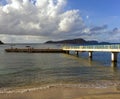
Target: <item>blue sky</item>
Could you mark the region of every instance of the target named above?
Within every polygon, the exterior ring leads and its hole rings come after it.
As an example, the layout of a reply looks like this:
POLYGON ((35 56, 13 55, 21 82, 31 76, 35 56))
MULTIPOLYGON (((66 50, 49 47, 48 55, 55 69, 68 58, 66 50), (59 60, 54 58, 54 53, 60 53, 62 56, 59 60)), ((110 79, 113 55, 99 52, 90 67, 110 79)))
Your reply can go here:
POLYGON ((14 42, 43 42, 49 40, 59 40, 66 39, 79 38, 83 38, 87 40, 96 40, 101 41, 116 42, 120 42, 120 13, 119 9, 120 9, 119 3, 120 5, 120 0, 6 0, 0 0, 0 5, 1 3, 0 10, 0 37, 2 41, 7 42, 13 41, 14 42), (33 4, 34 1, 36 1, 37 2, 33 4))
POLYGON ((109 27, 112 28, 116 27, 120 27, 120 19, 119 21, 120 15, 120 0, 79 0, 73 1, 75 0, 69 0, 69 3, 68 4, 70 5, 71 9, 78 9, 80 10, 83 17, 88 16, 89 16, 89 20, 86 21, 89 21, 90 20, 92 24, 97 25, 105 24, 109 24, 109 27))
POLYGON ((72 1, 74 0, 69 0, 69 2, 68 2, 71 6, 71 8, 80 9, 82 11, 87 11, 89 15, 90 14, 92 13, 93 15, 102 17, 103 16, 118 16, 119 14, 120 5, 118 4, 120 4, 120 0, 80 0, 72 1))

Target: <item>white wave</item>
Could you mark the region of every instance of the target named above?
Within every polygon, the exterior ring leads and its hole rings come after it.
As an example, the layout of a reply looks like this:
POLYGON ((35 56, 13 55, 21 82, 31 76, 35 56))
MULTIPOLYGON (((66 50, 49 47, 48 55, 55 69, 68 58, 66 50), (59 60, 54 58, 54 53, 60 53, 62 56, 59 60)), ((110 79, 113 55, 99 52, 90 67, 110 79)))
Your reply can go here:
POLYGON ((68 88, 107 88, 113 86, 111 87, 115 87, 119 85, 120 85, 120 82, 119 81, 115 82, 109 81, 102 81, 100 82, 90 83, 88 83, 84 84, 86 83, 74 84, 54 84, 43 86, 30 88, 22 89, 16 89, 18 88, 14 89, 15 88, 11 89, 13 88, 8 88, 0 89, 0 93, 6 93, 10 94, 15 93, 22 93, 20 94, 27 92, 39 90, 44 90, 55 87, 55 88, 59 87, 68 88))

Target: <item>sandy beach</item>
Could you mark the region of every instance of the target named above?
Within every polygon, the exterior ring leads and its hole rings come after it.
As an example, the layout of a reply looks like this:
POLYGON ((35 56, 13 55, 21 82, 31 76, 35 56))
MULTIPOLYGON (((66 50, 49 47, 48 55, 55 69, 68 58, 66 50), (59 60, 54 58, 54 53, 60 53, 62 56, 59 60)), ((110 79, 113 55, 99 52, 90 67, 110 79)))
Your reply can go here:
POLYGON ((1 93, 0 95, 0 99, 114 99, 112 98, 116 99, 120 99, 120 91, 115 88, 116 87, 104 88, 69 88, 65 87, 67 88, 61 87, 52 87, 50 88, 41 90, 29 91, 22 93, 1 93))

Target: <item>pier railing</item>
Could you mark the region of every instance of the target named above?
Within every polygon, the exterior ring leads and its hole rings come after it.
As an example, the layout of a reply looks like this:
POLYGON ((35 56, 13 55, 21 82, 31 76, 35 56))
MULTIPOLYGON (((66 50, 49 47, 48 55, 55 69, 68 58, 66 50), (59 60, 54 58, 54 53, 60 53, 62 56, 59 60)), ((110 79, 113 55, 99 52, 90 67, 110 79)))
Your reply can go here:
POLYGON ((116 44, 114 45, 91 45, 77 46, 64 46, 63 49, 120 49, 120 44, 116 44))
POLYGON ((89 45, 75 46, 65 46, 64 45, 63 50, 70 51, 70 50, 73 51, 93 51, 106 52, 120 52, 120 44, 115 44, 113 45, 89 45))

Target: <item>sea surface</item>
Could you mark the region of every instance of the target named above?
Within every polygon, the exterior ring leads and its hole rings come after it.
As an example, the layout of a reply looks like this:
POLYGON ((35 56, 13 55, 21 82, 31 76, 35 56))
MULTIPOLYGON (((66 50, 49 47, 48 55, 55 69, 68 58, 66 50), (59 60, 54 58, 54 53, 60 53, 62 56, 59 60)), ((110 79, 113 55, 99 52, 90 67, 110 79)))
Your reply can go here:
MULTIPOLYGON (((14 90, 22 88, 25 91, 29 89, 30 90, 41 89, 48 88, 52 86, 56 86, 75 87, 97 87, 101 88, 113 86, 119 87, 120 83, 120 53, 118 56, 118 60, 117 64, 112 63, 111 60, 111 53, 104 52, 94 52, 93 54, 93 58, 91 61, 88 57, 88 53, 87 52, 81 53, 79 53, 79 57, 76 56, 74 52, 70 52, 71 55, 60 53, 8 53, 4 51, 5 48, 9 48, 12 46, 8 44, 9 45, 0 45, 0 93, 9 92, 15 92, 14 90)), ((17 48, 24 48, 29 45, 30 46, 34 48, 62 48, 62 45, 58 44, 54 45, 52 44, 16 44, 12 47, 17 48)))

